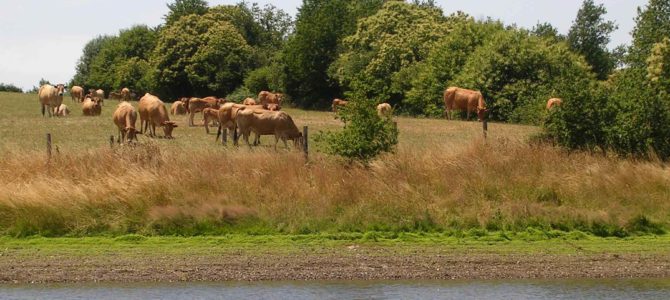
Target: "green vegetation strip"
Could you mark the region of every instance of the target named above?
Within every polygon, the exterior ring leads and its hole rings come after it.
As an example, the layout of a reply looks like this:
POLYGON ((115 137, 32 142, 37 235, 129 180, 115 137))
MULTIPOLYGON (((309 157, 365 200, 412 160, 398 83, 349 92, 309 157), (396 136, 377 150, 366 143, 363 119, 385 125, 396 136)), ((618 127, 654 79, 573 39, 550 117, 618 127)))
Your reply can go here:
POLYGON ((93 256, 113 253, 117 255, 145 255, 149 253, 156 255, 206 255, 229 254, 242 251, 246 254, 285 253, 308 251, 316 252, 343 249, 348 247, 383 248, 393 249, 394 254, 413 251, 476 254, 580 254, 584 255, 599 254, 670 254, 670 235, 621 238, 600 238, 576 232, 557 238, 518 235, 511 239, 500 239, 505 233, 496 232, 481 236, 467 236, 459 237, 440 234, 402 234, 394 238, 378 233, 340 235, 271 235, 267 236, 231 235, 212 237, 148 237, 137 235, 128 235, 116 237, 48 238, 41 237, 21 238, 0 237, 0 255, 8 255, 16 257, 37 255, 43 256, 64 254, 78 256, 93 256))

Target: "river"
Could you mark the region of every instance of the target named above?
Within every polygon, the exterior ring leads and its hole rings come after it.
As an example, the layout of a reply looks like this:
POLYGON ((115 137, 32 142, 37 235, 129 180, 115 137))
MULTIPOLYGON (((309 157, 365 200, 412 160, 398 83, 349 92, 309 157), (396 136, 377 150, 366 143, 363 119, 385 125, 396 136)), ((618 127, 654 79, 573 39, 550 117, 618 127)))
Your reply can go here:
POLYGON ((649 279, 651 280, 634 279, 636 280, 515 280, 493 281, 383 281, 333 282, 249 282, 207 283, 186 283, 128 284, 98 284, 0 285, 0 299, 203 299, 347 299, 670 299, 670 280, 649 279))

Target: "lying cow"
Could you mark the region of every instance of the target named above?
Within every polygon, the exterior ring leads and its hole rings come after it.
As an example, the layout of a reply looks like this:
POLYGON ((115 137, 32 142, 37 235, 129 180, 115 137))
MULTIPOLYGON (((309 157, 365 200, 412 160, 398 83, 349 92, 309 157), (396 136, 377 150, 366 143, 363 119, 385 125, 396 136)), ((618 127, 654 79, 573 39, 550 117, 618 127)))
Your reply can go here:
POLYGON ((298 129, 291 117, 286 113, 282 111, 271 111, 260 109, 255 109, 251 107, 246 107, 239 110, 236 119, 237 126, 246 143, 251 147, 249 140, 249 135, 253 132, 257 139, 262 135, 275 135, 275 143, 274 148, 277 149, 277 145, 280 138, 284 143, 286 149, 288 149, 287 140, 293 140, 295 148, 302 143, 302 134, 298 129))
POLYGON ((242 104, 245 105, 255 105, 257 104, 255 100, 256 99, 251 98, 247 98, 243 100, 242 104))
POLYGON ((478 120, 483 122, 487 110, 483 95, 480 92, 471 90, 454 87, 449 87, 444 93, 445 112, 448 119, 451 119, 451 111, 456 110, 467 110, 467 119, 470 119, 470 114, 475 111, 477 112, 478 120))
POLYGON ((94 98, 87 97, 84 101, 82 105, 82 111, 84 116, 99 116, 101 113, 101 99, 97 97, 92 97, 94 98))
POLYGON ((132 142, 133 139, 137 140, 136 133, 137 110, 129 103, 123 100, 117 107, 113 115, 113 122, 117 127, 119 131, 117 142, 120 143, 132 142))
POLYGON ((65 104, 62 104, 56 109, 55 116, 61 117, 65 117, 69 115, 70 114, 70 110, 69 109, 65 104))
POLYGON ((45 111, 49 111, 48 112, 49 117, 53 116, 58 108, 62 104, 63 100, 63 96, 65 89, 64 84, 59 84, 55 87, 49 84, 44 84, 46 85, 41 86, 38 92, 38 96, 41 107, 42 115, 45 116, 45 111))
POLYGON ((139 111, 141 126, 141 132, 145 132, 148 128, 150 131, 150 137, 156 137, 155 127, 158 126, 162 127, 164 132, 164 137, 169 139, 172 138, 172 132, 174 128, 178 127, 174 121, 170 121, 168 113, 163 102, 157 97, 148 93, 139 100, 139 111))

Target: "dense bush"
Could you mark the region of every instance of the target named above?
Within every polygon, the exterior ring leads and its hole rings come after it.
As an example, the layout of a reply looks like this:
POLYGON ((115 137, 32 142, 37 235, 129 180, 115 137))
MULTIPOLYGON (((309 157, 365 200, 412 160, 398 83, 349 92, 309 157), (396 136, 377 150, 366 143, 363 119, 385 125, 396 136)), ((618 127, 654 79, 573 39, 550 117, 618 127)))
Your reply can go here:
POLYGON ((8 84, 0 83, 0 92, 13 92, 22 93, 23 91, 22 89, 12 84, 8 84))
POLYGON ((341 85, 354 92, 379 102, 389 102, 393 105, 400 103, 409 85, 409 80, 416 71, 415 64, 425 59, 436 41, 448 33, 449 28, 441 11, 434 8, 418 6, 399 1, 387 1, 377 13, 369 17, 364 18, 359 21, 357 31, 352 35, 344 39, 342 46, 344 51, 333 65, 330 71, 333 77, 337 79, 341 85))
POLYGON ((190 95, 194 96, 225 95, 231 92, 242 83, 244 76, 251 68, 251 58, 252 50, 242 36, 232 24, 226 21, 219 21, 215 15, 206 15, 202 17, 194 15, 190 15, 181 18, 171 25, 162 30, 150 62, 153 68, 153 81, 156 86, 156 92, 163 97, 174 98, 190 95))
POLYGON ((355 160, 363 162, 367 162, 384 152, 393 152, 398 142, 398 130, 394 122, 389 119, 378 117, 376 109, 375 102, 370 100, 363 100, 363 98, 355 98, 345 107, 338 110, 338 116, 346 125, 344 129, 336 132, 321 133, 316 140, 325 142, 327 153, 341 156, 349 160, 355 160))

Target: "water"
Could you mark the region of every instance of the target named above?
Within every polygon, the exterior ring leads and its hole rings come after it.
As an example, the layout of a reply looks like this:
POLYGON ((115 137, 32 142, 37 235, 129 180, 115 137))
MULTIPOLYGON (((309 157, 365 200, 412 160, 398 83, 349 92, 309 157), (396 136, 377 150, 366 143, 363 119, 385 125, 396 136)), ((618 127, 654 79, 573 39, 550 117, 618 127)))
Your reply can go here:
POLYGON ((406 281, 396 282, 390 281, 354 282, 278 282, 232 283, 126 284, 74 285, 0 285, 0 299, 202 299, 383 299, 670 299, 670 280, 544 280, 542 281, 406 281))

